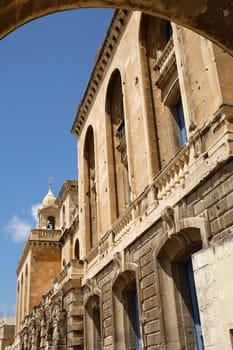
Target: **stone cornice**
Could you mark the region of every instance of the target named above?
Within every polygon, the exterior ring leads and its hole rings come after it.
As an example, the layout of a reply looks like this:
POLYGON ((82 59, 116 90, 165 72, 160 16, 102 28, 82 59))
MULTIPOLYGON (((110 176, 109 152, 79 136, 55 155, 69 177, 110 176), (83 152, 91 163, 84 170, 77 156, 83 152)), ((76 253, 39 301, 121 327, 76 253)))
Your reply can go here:
POLYGON ((76 180, 66 180, 63 184, 59 193, 56 199, 56 205, 60 208, 66 197, 69 191, 74 191, 78 192, 78 181, 76 180))
POLYGON ((32 229, 25 245, 24 249, 18 262, 17 268, 16 271, 17 277, 23 265, 31 247, 31 246, 38 243, 39 244, 48 244, 46 243, 61 244, 59 243, 61 236, 61 232, 60 230, 56 230, 36 229, 32 229))
POLYGON ((103 44, 97 52, 95 60, 94 67, 85 92, 83 97, 77 108, 76 118, 73 124, 71 131, 73 135, 79 136, 83 127, 85 123, 86 118, 96 96, 102 81, 105 74, 106 68, 109 63, 112 59, 115 50, 119 41, 121 35, 131 14, 128 10, 117 10, 114 14, 110 25, 105 37, 103 44))

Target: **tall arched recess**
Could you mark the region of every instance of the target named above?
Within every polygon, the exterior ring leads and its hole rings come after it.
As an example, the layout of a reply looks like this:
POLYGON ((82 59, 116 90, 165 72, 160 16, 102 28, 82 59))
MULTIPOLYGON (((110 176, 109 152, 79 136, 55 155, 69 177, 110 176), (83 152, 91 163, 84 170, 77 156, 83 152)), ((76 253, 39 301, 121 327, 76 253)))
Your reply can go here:
POLYGON ((127 146, 124 109, 122 86, 122 79, 119 70, 115 70, 112 74, 108 86, 106 100, 106 116, 107 134, 108 154, 109 168, 110 190, 111 201, 115 210, 113 215, 113 219, 117 218, 123 212, 130 202, 130 190, 128 168, 128 163, 127 146))
POLYGON ((150 15, 142 14, 141 18, 139 34, 140 50, 140 55, 142 71, 142 76, 145 101, 145 105, 146 123, 148 139, 147 140, 148 144, 147 146, 150 150, 150 157, 148 167, 150 171, 151 179, 161 170, 161 160, 159 140, 159 125, 157 125, 156 106, 156 97, 155 82, 155 72, 153 68, 159 49, 161 52, 166 45, 164 31, 165 33, 166 24, 170 22, 164 20, 150 15))
POLYGON ((94 247, 97 242, 97 201, 96 184, 95 151, 94 135, 93 128, 89 126, 86 133, 85 143, 84 150, 84 180, 85 202, 85 214, 86 236, 86 247, 87 251, 94 247))
POLYGON ((49 0, 45 1, 27 0, 1 0, 0 5, 0 39, 18 27, 32 20, 48 14, 60 11, 80 8, 97 7, 104 7, 123 8, 131 10, 137 10, 160 17, 165 18, 182 25, 202 35, 211 40, 233 55, 233 36, 229 34, 233 32, 233 11, 232 0, 216 0, 212 1, 202 0, 162 0, 158 1, 144 0, 133 0, 129 1, 125 0, 115 0, 111 1, 107 0, 49 0))

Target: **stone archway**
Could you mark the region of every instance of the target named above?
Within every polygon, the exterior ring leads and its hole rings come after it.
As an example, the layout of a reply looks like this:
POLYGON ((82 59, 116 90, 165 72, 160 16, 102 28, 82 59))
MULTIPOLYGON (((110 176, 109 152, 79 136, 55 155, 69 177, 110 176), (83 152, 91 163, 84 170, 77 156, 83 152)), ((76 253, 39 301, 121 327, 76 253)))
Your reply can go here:
POLYGON ((139 10, 144 12, 171 20, 201 34, 214 42, 233 55, 233 37, 229 34, 233 32, 233 0, 193 0, 189 1, 185 0, 97 0, 29 0, 2 0, 0 6, 0 39, 18 27, 32 20, 48 14, 60 11, 80 8, 97 7, 125 8, 131 10, 139 10))

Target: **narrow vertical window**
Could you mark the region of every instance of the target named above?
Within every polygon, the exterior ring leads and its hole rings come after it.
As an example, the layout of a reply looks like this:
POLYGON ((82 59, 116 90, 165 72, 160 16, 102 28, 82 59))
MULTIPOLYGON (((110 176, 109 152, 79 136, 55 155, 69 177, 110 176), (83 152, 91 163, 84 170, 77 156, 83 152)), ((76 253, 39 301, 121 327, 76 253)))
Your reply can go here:
POLYGON ((62 210, 62 216, 63 228, 65 228, 66 224, 66 210, 65 205, 63 205, 62 210))
POLYGON ((37 332, 36 345, 36 350, 40 350, 41 340, 41 338, 40 331, 37 332))
POLYGON ((24 288, 24 309, 23 316, 24 318, 27 314, 28 297, 28 265, 26 265, 25 275, 24 288))
POLYGON ((172 26, 171 27, 171 22, 166 22, 166 41, 169 42, 173 35, 172 26))
POLYGON ((135 274, 132 272, 128 272, 120 276, 119 276, 114 285, 113 290, 113 305, 114 327, 114 341, 116 350, 141 350, 140 322, 137 293, 135 274))
POLYGON ((229 330, 230 334, 231 347, 233 350, 233 329, 231 329, 229 330))
POLYGON ((85 143, 84 154, 85 165, 84 170, 85 192, 87 208, 86 213, 86 220, 87 230, 89 238, 89 242, 88 243, 87 248, 92 248, 97 242, 97 203, 96 180, 95 159, 94 140, 94 136, 92 127, 89 127, 87 131, 85 143))
POLYGON ((101 349, 101 329, 100 314, 100 310, 99 305, 95 305, 93 308, 93 331, 94 345, 94 349, 99 350, 101 349))
POLYGON ((111 76, 107 92, 106 108, 107 118, 107 124, 110 124, 108 138, 111 146, 110 155, 110 160, 109 169, 112 169, 110 176, 113 177, 113 185, 110 191, 114 191, 113 197, 114 199, 116 211, 115 218, 121 214, 130 203, 130 188, 128 168, 128 160, 126 136, 126 132, 124 110, 123 100, 122 83, 120 72, 116 69, 111 76))
POLYGON ((85 332, 86 344, 85 349, 90 350, 101 350, 101 324, 100 303, 100 298, 96 295, 92 296, 92 298, 91 296, 86 305, 85 311, 85 332))
POLYGON ((124 304, 126 313, 125 314, 125 323, 126 329, 125 340, 127 345, 126 348, 128 350, 134 349, 137 350, 141 350, 140 333, 140 324, 139 319, 138 304, 137 293, 136 284, 134 280, 126 289, 123 293, 124 304))
POLYGON ((21 284, 20 291, 21 289, 20 298, 20 323, 23 319, 24 315, 24 282, 23 273, 21 276, 21 284))
POLYGON ((159 252, 158 259, 158 274, 159 278, 161 303, 164 338, 165 342, 165 347, 171 348, 204 350, 204 344, 202 332, 198 304, 194 277, 194 273, 192 265, 192 256, 197 250, 201 248, 202 243, 199 229, 187 228, 184 233, 180 232, 174 237, 168 240, 159 252), (186 242, 192 242, 189 246, 186 242), (187 235, 189 238, 187 241, 187 235), (186 240, 184 240, 184 235, 186 240))
POLYGON ((181 97, 179 97, 177 104, 175 106, 177 122, 179 128, 180 140, 181 145, 183 145, 185 144, 187 139, 186 138, 185 122, 184 117, 183 107, 181 99, 181 97))
POLYGON ((194 328, 197 350, 204 350, 203 338, 202 333, 200 318, 198 305, 195 285, 194 276, 191 257, 189 258, 186 263, 186 267, 188 286, 190 299, 192 312, 192 316, 194 328))
POLYGON ((75 243, 75 247, 74 252, 75 257, 79 262, 80 258, 80 249, 79 240, 77 239, 75 243))
POLYGON ((17 293, 17 303, 16 318, 16 330, 18 333, 20 321, 20 293, 21 295, 20 282, 18 278, 17 293))
POLYGON ((168 153, 170 157, 173 157, 186 142, 187 140, 184 114, 178 79, 172 87, 170 92, 166 99, 165 104, 165 111, 164 122, 166 122, 167 131, 169 139, 168 138, 169 146, 168 153))

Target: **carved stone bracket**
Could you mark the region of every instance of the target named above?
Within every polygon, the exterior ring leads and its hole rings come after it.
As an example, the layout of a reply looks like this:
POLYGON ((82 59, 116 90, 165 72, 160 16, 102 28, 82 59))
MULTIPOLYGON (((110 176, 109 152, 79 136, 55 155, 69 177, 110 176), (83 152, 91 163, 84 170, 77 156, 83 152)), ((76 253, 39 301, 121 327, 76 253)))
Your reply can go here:
POLYGON ((175 233, 176 229, 175 217, 174 208, 170 206, 168 206, 162 211, 161 216, 164 223, 164 231, 168 231, 168 235, 170 236, 175 233))

